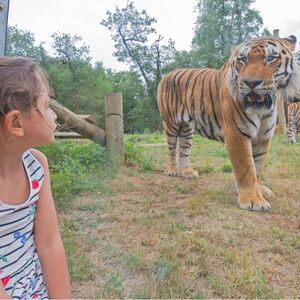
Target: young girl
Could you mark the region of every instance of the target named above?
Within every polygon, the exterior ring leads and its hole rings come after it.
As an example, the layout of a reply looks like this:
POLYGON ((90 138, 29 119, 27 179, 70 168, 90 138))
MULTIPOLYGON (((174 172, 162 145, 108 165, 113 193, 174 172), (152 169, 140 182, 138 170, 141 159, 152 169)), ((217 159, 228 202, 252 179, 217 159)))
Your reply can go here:
POLYGON ((69 277, 64 249, 59 230, 54 202, 52 197, 47 159, 40 151, 31 148, 49 144, 54 141, 54 133, 56 126, 56 116, 49 106, 49 87, 45 76, 41 68, 30 59, 20 58, 0 57, 0 279, 0 298, 26 299, 71 298, 69 277))

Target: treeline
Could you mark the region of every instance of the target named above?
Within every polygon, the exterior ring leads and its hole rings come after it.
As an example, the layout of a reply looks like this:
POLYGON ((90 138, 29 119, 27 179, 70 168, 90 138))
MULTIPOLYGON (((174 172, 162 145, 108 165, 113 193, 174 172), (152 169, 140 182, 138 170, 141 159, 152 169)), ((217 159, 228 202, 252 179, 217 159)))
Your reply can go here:
POLYGON ((203 66, 217 68, 221 66, 229 56, 232 46, 252 37, 271 34, 267 29, 262 29, 263 23, 260 13, 251 6, 256 0, 195 0, 196 19, 191 51, 177 51, 174 41, 166 39, 155 30, 154 26, 156 19, 149 16, 145 10, 139 12, 132 1, 122 8, 116 7, 114 12, 108 11, 106 19, 100 21, 99 26, 104 26, 110 31, 112 39, 115 43, 115 50, 113 54, 118 60, 127 64, 130 70, 118 72, 105 67, 101 61, 92 65, 89 48, 79 35, 72 36, 67 33, 53 33, 51 37, 53 54, 49 54, 44 47, 44 42, 36 46, 34 33, 20 29, 16 26, 9 27, 8 34, 7 55, 31 57, 39 61, 48 73, 51 86, 56 99, 73 111, 80 114, 91 114, 99 117, 99 126, 104 127, 104 101, 106 93, 115 92, 123 93, 124 107, 124 127, 126 132, 140 132, 160 130, 162 126, 156 104, 156 91, 158 83, 164 74, 173 69, 185 67, 199 67, 203 66))

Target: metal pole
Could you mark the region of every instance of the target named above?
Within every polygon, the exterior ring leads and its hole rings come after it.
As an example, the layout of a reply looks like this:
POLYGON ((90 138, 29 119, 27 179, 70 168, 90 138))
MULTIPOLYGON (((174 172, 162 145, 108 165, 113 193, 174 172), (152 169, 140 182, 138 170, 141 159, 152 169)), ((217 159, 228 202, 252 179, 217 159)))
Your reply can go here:
POLYGON ((0 0, 0 55, 3 56, 5 55, 6 45, 7 28, 8 20, 9 4, 9 0, 0 0))

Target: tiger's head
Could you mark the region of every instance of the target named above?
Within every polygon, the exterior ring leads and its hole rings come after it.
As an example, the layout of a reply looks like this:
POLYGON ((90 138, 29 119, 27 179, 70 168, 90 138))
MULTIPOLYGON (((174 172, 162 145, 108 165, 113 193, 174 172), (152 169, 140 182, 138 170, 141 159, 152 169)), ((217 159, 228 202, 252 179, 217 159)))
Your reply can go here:
POLYGON ((227 76, 232 96, 242 102, 245 110, 254 113, 261 113, 266 114, 274 111, 276 99, 279 93, 283 91, 286 97, 291 97, 294 92, 299 89, 300 81, 300 73, 299 68, 293 58, 293 53, 296 43, 296 36, 290 36, 286 38, 265 37, 253 39, 242 44, 235 48, 229 60, 230 63, 227 76))

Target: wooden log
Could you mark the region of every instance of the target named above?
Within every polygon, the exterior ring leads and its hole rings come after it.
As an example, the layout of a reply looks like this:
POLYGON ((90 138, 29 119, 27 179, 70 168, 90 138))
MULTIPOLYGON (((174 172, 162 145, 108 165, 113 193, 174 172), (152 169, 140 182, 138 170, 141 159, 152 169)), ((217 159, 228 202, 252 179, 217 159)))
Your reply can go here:
POLYGON ((98 123, 96 121, 96 117, 91 115, 77 115, 90 123, 94 124, 98 123))
POLYGON ((111 93, 106 96, 105 103, 105 119, 106 129, 105 127, 107 148, 110 154, 112 161, 117 165, 124 162, 123 133, 124 135, 123 124, 123 115, 122 94, 120 93, 111 93))
POLYGON ((55 132, 55 138, 60 139, 83 139, 86 137, 84 137, 78 133, 74 132, 55 132))
POLYGON ((107 145, 106 144, 106 136, 105 131, 90 123, 85 120, 70 110, 65 107, 54 99, 50 99, 50 106, 56 114, 59 122, 64 123, 70 127, 76 132, 85 137, 103 146, 107 145))

